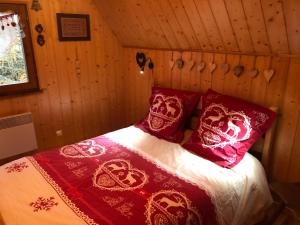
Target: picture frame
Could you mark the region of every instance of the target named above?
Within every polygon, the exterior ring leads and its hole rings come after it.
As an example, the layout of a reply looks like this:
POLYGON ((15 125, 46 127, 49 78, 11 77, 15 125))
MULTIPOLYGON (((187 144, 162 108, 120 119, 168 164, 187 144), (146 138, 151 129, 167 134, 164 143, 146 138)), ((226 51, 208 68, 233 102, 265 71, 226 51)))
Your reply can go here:
POLYGON ((59 41, 90 41, 91 39, 90 22, 90 16, 86 14, 77 14, 57 13, 57 21, 58 33, 59 41))

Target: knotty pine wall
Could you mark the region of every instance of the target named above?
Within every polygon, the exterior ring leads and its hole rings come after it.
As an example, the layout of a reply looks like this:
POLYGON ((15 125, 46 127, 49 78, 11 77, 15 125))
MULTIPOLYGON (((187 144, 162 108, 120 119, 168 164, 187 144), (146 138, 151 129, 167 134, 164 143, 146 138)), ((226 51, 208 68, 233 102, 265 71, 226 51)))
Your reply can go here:
MULTIPOLYGON (((6 97, 0 97, 0 117, 32 111, 37 135, 39 148, 44 149, 78 141, 104 133, 118 128, 122 126, 121 103, 123 77, 121 71, 121 59, 122 49, 120 44, 107 25, 92 0, 78 0, 74 1, 66 0, 40 0, 43 9, 38 12, 29 10, 30 21, 39 80, 42 92, 20 96, 6 97), (59 42, 57 33, 56 16, 57 12, 72 13, 90 13, 92 42, 59 42), (39 23, 43 24, 46 42, 45 46, 39 47, 35 42, 37 35, 33 27, 39 23), (57 137, 55 131, 63 129, 63 137, 57 137), (80 69, 80 74, 76 75, 76 66, 80 69)), ((24 0, 4 1, 0 0, 0 2, 28 3, 30 9, 31 0, 24 0)))
MULTIPOLYGON (((140 119, 147 113, 148 107, 148 100, 152 85, 205 92, 209 87, 222 93, 238 97, 265 106, 269 106, 274 105, 280 107, 279 125, 278 123, 276 139, 274 145, 274 161, 273 174, 275 178, 281 180, 296 181, 300 181, 300 91, 299 86, 300 78, 299 74, 300 68, 300 58, 289 58, 285 57, 281 58, 276 57, 272 58, 264 56, 257 57, 255 63, 255 57, 245 55, 241 56, 235 55, 227 55, 227 61, 231 66, 240 63, 246 66, 245 73, 239 78, 233 75, 232 71, 225 76, 219 66, 212 76, 206 68, 201 74, 194 68, 191 72, 187 65, 181 70, 175 67, 172 72, 168 63, 172 58, 172 52, 168 51, 125 48, 124 59, 126 82, 126 121, 128 125, 140 119), (155 67, 153 71, 146 70, 144 75, 140 75, 137 66, 135 59, 135 55, 137 51, 142 51, 153 60, 155 67), (254 80, 247 72, 253 68, 254 64, 261 71, 269 67, 269 65, 276 70, 276 74, 268 85, 265 80, 261 72, 254 80)), ((194 52, 183 52, 182 57, 186 63, 192 59, 196 62, 200 62, 202 57, 204 62, 209 63, 214 59, 216 64, 220 65, 225 62, 226 55, 222 54, 218 54, 194 52)), ((173 59, 181 58, 181 53, 177 52, 173 52, 173 59)))

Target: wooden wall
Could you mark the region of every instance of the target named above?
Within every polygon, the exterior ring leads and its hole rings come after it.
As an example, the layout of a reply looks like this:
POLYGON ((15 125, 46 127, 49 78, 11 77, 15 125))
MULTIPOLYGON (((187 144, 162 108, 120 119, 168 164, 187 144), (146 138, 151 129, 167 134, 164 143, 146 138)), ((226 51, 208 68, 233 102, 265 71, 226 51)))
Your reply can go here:
MULTIPOLYGON (((121 69, 121 56, 123 51, 119 42, 103 19, 96 6, 92 0, 40 0, 43 9, 38 12, 30 10, 30 20, 39 79, 42 92, 20 96, 8 97, 0 97, 0 117, 29 111, 33 113, 34 121, 40 149, 44 149, 77 141, 119 128, 122 124, 122 116, 119 112, 121 111, 123 75, 121 69), (59 42, 57 33, 56 16, 57 12, 72 13, 88 13, 91 17, 92 42, 59 42), (34 26, 40 22, 45 29, 45 33, 46 45, 40 48, 36 43, 37 34, 34 30, 34 26), (56 131, 62 129, 64 134, 61 138, 56 136, 56 131)), ((12 1, 0 0, 0 2, 18 2, 31 4, 32 0, 18 0, 12 1)))
POLYGON ((180 49, 187 50, 196 49, 205 51, 232 52, 281 53, 287 53, 300 54, 300 25, 299 21, 300 11, 300 0, 153 0, 149 1, 139 0, 97 0, 99 8, 115 33, 124 46, 133 46, 147 48, 180 49))
POLYGON ((141 50, 151 57, 155 65, 155 69, 152 71, 146 70, 144 75, 140 75, 135 60, 135 53, 141 49, 126 48, 124 55, 124 62, 126 77, 126 93, 128 97, 126 103, 127 111, 126 120, 127 124, 133 123, 144 117, 148 109, 148 100, 152 85, 205 92, 209 87, 219 92, 239 97, 264 106, 278 106, 280 110, 279 122, 277 132, 274 150, 274 163, 273 174, 276 179, 294 181, 300 180, 300 118, 300 91, 299 86, 300 78, 299 74, 300 68, 300 58, 273 58, 262 56, 257 57, 244 55, 230 55, 193 52, 183 52, 182 54, 178 52, 154 50, 141 50), (192 59, 196 62, 200 62, 201 58, 207 63, 211 62, 214 58, 216 64, 220 65, 226 60, 232 66, 241 63, 246 67, 245 72, 239 79, 231 72, 224 75, 219 65, 212 76, 206 68, 203 73, 197 72, 195 67, 191 72, 187 65, 181 70, 175 67, 171 70, 169 64, 173 54, 174 60, 182 56, 183 60, 187 63, 192 59), (261 72, 256 78, 251 78, 249 72, 255 65, 261 71, 270 67, 275 68, 276 74, 268 85, 264 77, 261 72))

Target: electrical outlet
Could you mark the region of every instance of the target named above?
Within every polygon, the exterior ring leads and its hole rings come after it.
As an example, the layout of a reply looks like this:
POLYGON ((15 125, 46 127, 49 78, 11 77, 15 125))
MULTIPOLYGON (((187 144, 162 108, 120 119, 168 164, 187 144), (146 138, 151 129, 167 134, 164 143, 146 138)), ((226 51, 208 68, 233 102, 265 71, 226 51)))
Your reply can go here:
POLYGON ((59 136, 57 137, 63 136, 63 131, 61 130, 57 130, 56 132, 56 136, 59 136))

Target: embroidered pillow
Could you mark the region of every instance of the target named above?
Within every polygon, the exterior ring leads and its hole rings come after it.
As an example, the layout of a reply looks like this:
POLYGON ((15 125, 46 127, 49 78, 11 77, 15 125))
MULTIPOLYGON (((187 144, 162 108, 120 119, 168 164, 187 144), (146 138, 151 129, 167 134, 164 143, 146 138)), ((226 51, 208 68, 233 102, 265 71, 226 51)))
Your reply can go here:
POLYGON ((183 129, 186 122, 191 113, 198 102, 200 97, 199 93, 187 91, 177 90, 165 88, 153 87, 152 90, 152 94, 150 98, 150 107, 149 112, 146 118, 136 125, 136 126, 144 131, 149 133, 160 138, 173 142, 179 143, 183 140, 184 133, 183 129))
POLYGON ((197 128, 193 133, 189 141, 183 145, 183 147, 206 159, 211 161, 223 167, 231 168, 240 162, 246 153, 251 147, 270 127, 276 116, 276 113, 270 110, 254 104, 232 97, 220 94, 211 90, 209 90, 202 98, 202 112, 199 119, 197 128))

